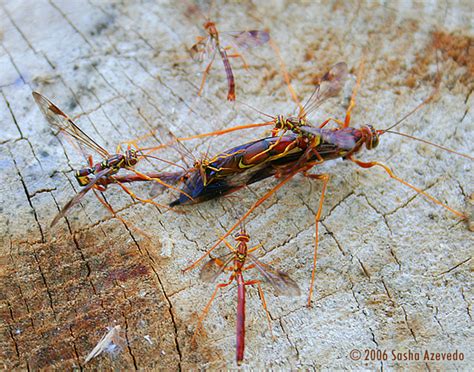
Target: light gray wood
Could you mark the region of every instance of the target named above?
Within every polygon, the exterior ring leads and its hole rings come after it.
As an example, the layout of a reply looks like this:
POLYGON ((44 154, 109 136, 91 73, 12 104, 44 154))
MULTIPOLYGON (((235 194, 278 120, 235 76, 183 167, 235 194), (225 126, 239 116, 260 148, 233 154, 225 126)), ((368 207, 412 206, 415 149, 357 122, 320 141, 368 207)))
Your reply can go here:
MULTIPOLYGON (((225 289, 216 299, 204 323, 204 332, 190 343, 199 316, 214 288, 199 281, 199 269, 182 275, 181 270, 205 251, 256 200, 277 183, 276 179, 260 182, 225 199, 184 208, 185 215, 135 203, 114 185, 105 193, 109 201, 131 227, 127 227, 104 209, 92 193, 53 229, 48 226, 59 209, 79 190, 72 172, 85 164, 81 155, 65 140, 58 141, 31 98, 31 91, 38 90, 77 120, 78 125, 113 153, 118 143, 156 131, 142 142, 146 147, 170 138, 169 131, 180 137, 263 120, 260 114, 242 105, 225 102, 226 84, 220 60, 215 62, 201 99, 196 99, 203 68, 191 61, 186 50, 202 32, 203 16, 184 17, 186 6, 164 1, 2 1, 0 8, 0 161, 3 180, 0 184, 2 281, 2 362, 6 369, 82 368, 86 357, 109 327, 120 326, 128 345, 114 355, 102 354, 84 365, 89 368, 161 368, 174 369, 235 367, 235 325, 236 287, 225 289)), ((266 298, 272 321, 273 341, 256 290, 248 289, 245 367, 359 369, 472 369, 472 260, 473 237, 465 222, 377 170, 364 170, 349 162, 334 161, 311 171, 331 174, 324 205, 313 308, 306 308, 314 244, 314 218, 322 186, 299 175, 250 216, 246 226, 254 244, 263 243, 262 260, 290 274, 303 290, 299 298, 275 297, 267 287, 266 298), (393 361, 392 352, 464 352, 464 361, 393 361), (352 349, 388 351, 387 361, 352 361, 349 356, 352 349)), ((472 155, 473 151, 472 1, 450 3, 392 2, 387 6, 371 3, 267 2, 214 4, 210 15, 220 30, 268 28, 279 47, 300 98, 310 95, 313 82, 336 62, 345 61, 352 72, 341 96, 326 102, 312 118, 317 123, 330 116, 343 119, 360 61, 365 59, 365 71, 352 117, 352 126, 371 124, 383 130, 422 101, 432 92, 438 65, 443 79, 436 100, 406 120, 399 130, 472 155), (440 42, 435 53, 433 39, 440 42)), ((463 213, 474 186, 472 161, 408 139, 384 134, 378 149, 358 156, 363 160, 379 160, 391 166, 395 173, 463 213)), ((271 114, 290 114, 295 106, 287 92, 275 54, 268 46, 245 54, 251 68, 244 70, 239 60, 233 60, 238 100, 271 114)), ((264 130, 250 130, 186 144, 197 158, 208 151, 211 155, 264 135, 264 130)), ((155 200, 166 205, 177 193, 167 190, 155 200)), ((132 188, 146 198, 150 187, 146 185, 132 188)), ((150 170, 155 163, 141 162, 136 169, 150 170)), ((176 151, 159 154, 178 162, 176 151)))

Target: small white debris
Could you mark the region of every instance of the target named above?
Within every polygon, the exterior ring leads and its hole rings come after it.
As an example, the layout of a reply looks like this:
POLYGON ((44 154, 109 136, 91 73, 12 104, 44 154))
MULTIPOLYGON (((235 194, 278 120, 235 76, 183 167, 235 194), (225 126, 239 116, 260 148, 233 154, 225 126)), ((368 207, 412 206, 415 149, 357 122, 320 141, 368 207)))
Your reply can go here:
POLYGON ((145 335, 144 337, 147 342, 151 345, 153 345, 153 341, 152 341, 150 336, 149 335, 145 335))
POLYGON ((172 240, 167 233, 163 233, 160 240, 161 240, 161 256, 164 257, 170 257, 172 256, 173 248, 174 245, 172 240))
POLYGON ((110 354, 114 355, 118 353, 122 350, 126 343, 125 339, 121 335, 122 331, 121 327, 122 326, 118 325, 113 327, 107 327, 108 331, 101 339, 94 348, 85 359, 85 363, 89 362, 90 360, 99 355, 104 351, 110 354))

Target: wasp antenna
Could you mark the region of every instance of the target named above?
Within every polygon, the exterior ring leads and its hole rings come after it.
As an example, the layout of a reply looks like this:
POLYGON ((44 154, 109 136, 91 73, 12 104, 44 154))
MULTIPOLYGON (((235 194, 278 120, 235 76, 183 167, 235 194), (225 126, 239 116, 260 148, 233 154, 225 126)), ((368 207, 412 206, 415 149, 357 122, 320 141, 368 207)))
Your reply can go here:
POLYGON ((201 9, 198 4, 195 4, 191 2, 190 2, 186 5, 186 9, 185 14, 189 19, 194 18, 191 16, 194 16, 194 13, 198 13, 206 22, 210 20, 209 16, 205 14, 204 13, 201 9))
POLYGON ((470 160, 474 160, 474 157, 470 156, 471 155, 464 154, 448 148, 432 142, 413 136, 400 132, 388 130, 383 131, 386 133, 394 134, 409 138, 414 140, 417 141, 425 143, 434 147, 436 147, 446 151, 466 158, 470 160))
POLYGON ((207 149, 205 154, 204 157, 207 161, 209 159, 210 149, 211 143, 208 143, 207 149))
POLYGON ((141 156, 144 158, 150 158, 155 159, 157 160, 173 166, 176 166, 184 170, 186 170, 188 169, 174 162, 170 161, 169 161, 165 159, 150 155, 145 154, 141 156))
POLYGON ((434 92, 426 99, 412 110, 405 115, 399 120, 395 123, 389 127, 381 131, 381 134, 387 132, 397 126, 403 122, 409 117, 419 110, 422 107, 431 101, 436 93, 438 89, 436 88, 434 92))
MULTIPOLYGON (((438 93, 441 81, 441 76, 438 64, 438 62, 437 63, 437 73, 435 79, 435 87, 432 93, 426 99, 413 109, 405 115, 399 120, 395 123, 387 128, 383 130, 382 130, 380 134, 382 134, 392 129, 397 126, 403 122, 409 117, 416 112, 422 107, 432 101, 433 99, 436 95, 438 93)), ((438 61, 437 55, 436 53, 436 57, 437 61, 438 61)))
POLYGON ((233 204, 229 199, 228 203, 227 203, 232 212, 233 213, 231 213, 233 217, 238 218, 237 216, 239 215, 239 211, 238 211, 236 206, 234 202, 233 204))
POLYGON ((275 117, 266 113, 263 112, 259 110, 253 106, 242 101, 238 100, 236 100, 236 102, 245 106, 246 106, 251 109, 269 118, 274 119, 275 119, 275 117))
POLYGON ((245 221, 241 221, 240 226, 240 228, 242 232, 245 231, 246 231, 246 226, 245 221))
POLYGON ((172 132, 171 135, 172 136, 175 143, 175 145, 171 145, 170 147, 174 149, 176 151, 181 155, 182 159, 185 163, 187 165, 185 158, 192 161, 194 164, 197 160, 193 153, 182 143, 180 138, 176 137, 172 132))
POLYGON ((157 146, 147 147, 143 147, 136 150, 138 152, 144 153, 145 151, 149 151, 150 153, 161 149, 164 148, 168 147, 170 143, 164 143, 166 144, 161 144, 157 146))
POLYGON ((208 15, 206 17, 207 21, 210 21, 210 15, 214 7, 215 3, 215 1, 213 0, 211 0, 210 7, 209 5, 208 15))

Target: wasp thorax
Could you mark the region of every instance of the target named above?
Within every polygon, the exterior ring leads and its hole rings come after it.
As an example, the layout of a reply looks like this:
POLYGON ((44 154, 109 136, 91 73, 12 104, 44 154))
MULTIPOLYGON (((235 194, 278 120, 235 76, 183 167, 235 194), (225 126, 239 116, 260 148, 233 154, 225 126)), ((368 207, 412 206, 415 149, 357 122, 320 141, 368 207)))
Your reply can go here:
POLYGON ((85 186, 89 184, 90 182, 90 180, 89 175, 94 173, 94 169, 92 168, 83 168, 85 169, 77 170, 75 173, 75 177, 78 182, 80 186, 85 186))
POLYGON ((306 119, 302 118, 292 118, 295 122, 294 126, 303 126, 307 125, 307 123, 306 119))
POLYGON ((278 115, 275 120, 275 128, 278 129, 282 129, 286 127, 286 120, 283 115, 278 115))
POLYGON ((297 131, 298 134, 299 132, 299 128, 307 124, 306 120, 304 118, 296 117, 289 117, 286 122, 287 124, 287 128, 290 130, 297 131))
POLYGON ((137 164, 138 162, 137 153, 135 149, 128 149, 125 154, 126 159, 126 164, 129 166, 133 166, 137 164))
POLYGON ((238 261, 243 262, 246 260, 246 254, 241 253, 237 253, 236 256, 238 261))

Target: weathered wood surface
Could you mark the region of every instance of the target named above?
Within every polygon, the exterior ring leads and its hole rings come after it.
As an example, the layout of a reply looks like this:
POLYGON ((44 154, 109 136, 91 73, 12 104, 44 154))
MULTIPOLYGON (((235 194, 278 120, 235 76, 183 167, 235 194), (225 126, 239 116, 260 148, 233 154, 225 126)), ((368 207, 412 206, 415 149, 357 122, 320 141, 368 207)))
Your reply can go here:
MULTIPOLYGON (((78 190, 72 171, 84 163, 68 142, 57 140, 32 100, 31 90, 39 90, 72 116, 82 114, 77 123, 107 148, 113 149, 117 143, 157 130, 147 143, 154 143, 170 129, 180 137, 261 119, 253 110, 225 102, 226 85, 219 61, 209 76, 203 99, 195 100, 200 81, 199 67, 190 62, 185 50, 199 33, 203 18, 192 21, 183 15, 186 6, 162 1, 49 1, 2 1, 0 9, 1 219, 1 364, 6 369, 73 368, 161 368, 176 369, 234 367, 236 288, 230 288, 217 297, 195 346, 190 343, 197 317, 214 288, 198 281, 198 269, 184 276, 180 270, 204 251, 256 198, 275 184, 274 179, 259 183, 233 197, 186 208, 186 215, 162 211, 134 203, 114 186, 107 191, 106 197, 122 216, 153 236, 151 242, 112 217, 91 195, 53 230, 48 227, 55 213, 78 190), (84 359, 107 329, 117 324, 124 329, 128 345, 115 356, 103 354, 84 366, 84 359)), ((254 242, 264 244, 264 260, 291 274, 305 294, 295 300, 266 294, 275 340, 271 339, 256 290, 248 292, 246 367, 288 367, 452 369, 473 369, 472 338, 472 235, 464 222, 378 171, 357 169, 356 165, 338 161, 321 167, 332 176, 323 214, 314 308, 305 308, 311 268, 315 213, 321 186, 298 176, 259 209, 246 224, 254 242), (464 352, 465 361, 392 361, 391 352, 464 352), (351 361, 350 350, 387 349, 389 361, 351 361)), ((470 0, 427 5, 418 2, 396 2, 387 7, 372 3, 277 2, 216 4, 211 15, 222 30, 268 27, 281 50, 301 98, 310 94, 313 80, 337 61, 346 61, 353 73, 341 97, 325 105, 313 119, 343 116, 359 61, 365 56, 366 71, 353 114, 354 126, 369 123, 384 129, 426 97, 433 88, 437 62, 433 46, 437 46, 442 82, 438 100, 411 117, 400 130, 473 154, 473 9, 470 0)), ((396 173, 460 211, 466 210, 466 198, 473 193, 474 178, 470 161, 416 142, 386 135, 377 149, 362 159, 378 159, 394 166, 396 173)), ((252 66, 248 71, 236 66, 237 98, 269 113, 289 113, 294 106, 283 83, 275 57, 269 47, 246 56, 252 66)), ((216 152, 262 135, 262 131, 249 131, 192 144, 193 153, 216 152)), ((157 201, 172 201, 173 192, 165 192, 157 201)), ((135 191, 146 196, 149 190, 142 186, 135 191)))

